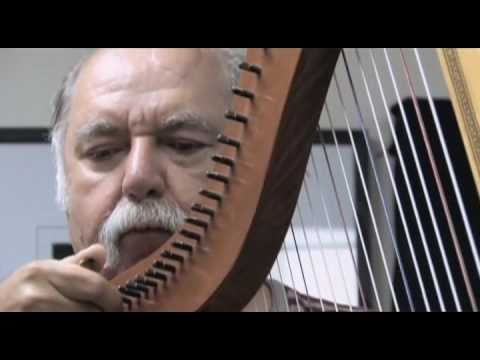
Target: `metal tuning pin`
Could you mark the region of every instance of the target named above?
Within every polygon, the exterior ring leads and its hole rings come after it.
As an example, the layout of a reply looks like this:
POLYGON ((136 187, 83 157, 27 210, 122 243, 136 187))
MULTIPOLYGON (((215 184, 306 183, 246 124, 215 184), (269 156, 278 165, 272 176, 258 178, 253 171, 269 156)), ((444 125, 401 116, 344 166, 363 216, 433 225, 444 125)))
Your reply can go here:
POLYGON ((121 294, 131 297, 139 299, 141 298, 141 294, 137 291, 126 287, 127 286, 123 287, 122 286, 118 288, 118 289, 121 294))
POLYGON ((186 230, 187 229, 182 229, 180 232, 180 234, 190 239, 192 239, 198 242, 201 241, 202 238, 201 235, 198 234, 192 231, 186 230))
POLYGON ((124 286, 129 290, 135 292, 141 293, 147 300, 149 297, 150 292, 149 288, 134 281, 128 283, 124 286))
POLYGON ((193 246, 190 245, 182 242, 174 242, 173 244, 173 248, 174 247, 181 250, 186 251, 191 255, 192 255, 194 250, 193 246))
MULTIPOLYGON (((145 273, 145 277, 158 280, 165 282, 169 281, 168 280, 168 277, 163 273, 162 272, 151 269, 145 273)), ((155 263, 154 266, 155 268, 155 263)))
POLYGON ((245 116, 235 112, 231 110, 228 110, 225 114, 225 118, 231 120, 239 122, 246 125, 249 121, 249 118, 245 116))
POLYGON ((233 159, 224 156, 218 155, 214 155, 212 158, 212 160, 216 162, 221 164, 226 165, 233 168, 235 165, 235 163, 233 159))
POLYGON ((121 299, 122 299, 122 303, 125 305, 126 305, 128 311, 131 311, 133 306, 133 302, 132 301, 129 297, 125 296, 122 296, 121 299))
POLYGON ((166 271, 172 274, 175 274, 177 270, 175 266, 171 265, 160 260, 158 260, 152 265, 156 268, 160 270, 166 271))
POLYGON ((241 145, 239 141, 231 138, 223 134, 220 134, 217 139, 218 142, 227 145, 232 146, 238 149, 239 149, 241 145))
MULTIPOLYGON (((197 218, 191 217, 189 217, 185 219, 185 222, 202 228, 205 230, 207 230, 209 226, 209 223, 203 220, 197 218)), ((188 237, 190 236, 186 235, 184 235, 188 237)))
POLYGON ((248 62, 244 62, 239 65, 239 67, 240 69, 246 71, 254 73, 261 77, 262 74, 262 70, 260 66, 252 64, 246 63, 248 62))
POLYGON ((137 277, 135 281, 139 284, 152 288, 156 290, 158 286, 157 282, 147 279, 149 278, 141 277, 137 277))
POLYGON ((200 191, 200 195, 204 196, 210 199, 212 199, 219 202, 222 202, 223 198, 223 196, 222 195, 210 190, 205 189, 205 190, 200 191))
POLYGON ((212 209, 203 205, 195 203, 194 205, 193 203, 192 210, 194 211, 205 214, 211 217, 214 217, 215 215, 215 211, 212 209))
POLYGON ((228 185, 230 180, 229 177, 226 176, 222 174, 215 172, 208 171, 207 174, 207 178, 221 182, 227 185, 228 185))
POLYGON ((182 266, 185 262, 185 258, 182 256, 173 252, 166 250, 161 256, 163 257, 170 260, 175 261, 182 264, 182 266))
POLYGON ((238 96, 246 98, 252 101, 255 99, 255 94, 249 90, 243 88, 237 87, 233 87, 232 90, 233 94, 237 95, 238 96))

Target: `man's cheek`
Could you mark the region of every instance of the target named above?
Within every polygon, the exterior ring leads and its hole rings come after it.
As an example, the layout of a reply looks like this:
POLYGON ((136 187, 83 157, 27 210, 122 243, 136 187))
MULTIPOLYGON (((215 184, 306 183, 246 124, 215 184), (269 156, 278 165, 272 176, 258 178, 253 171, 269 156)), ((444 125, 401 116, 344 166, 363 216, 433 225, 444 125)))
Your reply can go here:
POLYGON ((88 197, 79 197, 73 201, 70 217, 70 222, 74 229, 75 240, 83 246, 88 246, 96 242, 97 242, 97 232, 102 222, 103 216, 97 203, 88 197))
POLYGON ((174 202, 178 204, 183 210, 189 210, 198 194, 203 188, 204 171, 203 174, 199 172, 197 173, 190 173, 188 177, 185 177, 185 175, 172 176, 172 180, 171 185, 168 190, 164 195, 174 202))

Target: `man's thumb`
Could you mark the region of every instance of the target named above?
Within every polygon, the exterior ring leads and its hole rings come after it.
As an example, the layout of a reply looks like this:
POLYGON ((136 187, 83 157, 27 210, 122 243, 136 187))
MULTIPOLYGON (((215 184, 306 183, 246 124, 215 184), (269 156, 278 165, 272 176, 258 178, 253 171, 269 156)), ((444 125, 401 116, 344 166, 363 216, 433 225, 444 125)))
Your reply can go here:
POLYGON ((105 250, 103 246, 99 244, 95 244, 73 255, 63 259, 62 262, 80 265, 96 272, 100 272, 103 268, 106 260, 106 254, 105 250))

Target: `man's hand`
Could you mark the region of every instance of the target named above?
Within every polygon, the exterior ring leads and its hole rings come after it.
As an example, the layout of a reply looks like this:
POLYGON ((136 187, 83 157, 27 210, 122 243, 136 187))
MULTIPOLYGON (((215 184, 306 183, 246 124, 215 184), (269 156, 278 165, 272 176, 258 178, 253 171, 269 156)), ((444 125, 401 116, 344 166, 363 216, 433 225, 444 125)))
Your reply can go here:
POLYGON ((110 283, 99 274, 79 265, 87 259, 92 259, 95 266, 95 271, 100 271, 105 263, 105 252, 102 246, 94 245, 74 255, 61 261, 50 260, 33 262, 17 271, 9 278, 0 284, 0 311, 64 311, 68 312, 81 311, 121 311, 122 307, 120 295, 110 283))

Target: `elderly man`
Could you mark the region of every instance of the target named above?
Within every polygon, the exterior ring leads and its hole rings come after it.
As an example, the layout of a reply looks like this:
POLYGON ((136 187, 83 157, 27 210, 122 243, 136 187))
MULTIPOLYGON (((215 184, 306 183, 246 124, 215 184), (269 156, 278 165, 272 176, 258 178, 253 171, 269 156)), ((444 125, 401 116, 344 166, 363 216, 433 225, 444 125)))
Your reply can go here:
MULTIPOLYGON (((108 280, 150 254, 172 235, 180 225, 199 190, 216 144, 217 135, 222 131, 224 112, 231 100, 230 88, 238 75, 235 69, 242 58, 242 51, 226 49, 109 49, 97 51, 77 65, 66 79, 56 101, 52 138, 57 164, 57 198, 67 215, 71 239, 76 255, 61 261, 40 261, 25 266, 0 285, 0 310, 39 311, 118 311, 122 309, 120 296, 108 280), (93 259, 93 271, 80 265, 87 259, 93 259)), ((274 305, 286 298, 278 289, 264 287, 245 310, 270 310, 274 305)))

